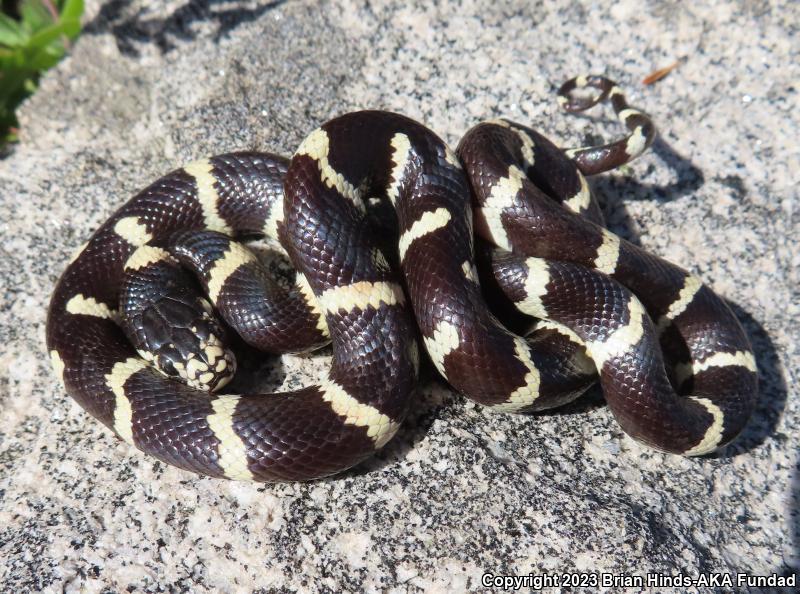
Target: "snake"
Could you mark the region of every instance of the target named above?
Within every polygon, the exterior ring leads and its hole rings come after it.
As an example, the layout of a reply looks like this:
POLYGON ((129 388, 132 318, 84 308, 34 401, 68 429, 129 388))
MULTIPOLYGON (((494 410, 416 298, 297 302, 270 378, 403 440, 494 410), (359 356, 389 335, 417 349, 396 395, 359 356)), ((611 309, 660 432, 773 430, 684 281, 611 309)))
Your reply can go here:
POLYGON ((411 407, 423 364, 431 365, 452 388, 491 411, 530 413, 570 403, 598 381, 610 410, 626 435, 656 450, 690 456, 709 454, 731 442, 744 428, 757 400, 757 366, 747 336, 727 304, 699 278, 608 231, 586 177, 617 168, 647 151, 658 133, 649 115, 628 105, 621 89, 606 77, 593 75, 571 78, 557 92, 560 105, 574 113, 608 101, 629 134, 608 144, 563 150, 531 128, 503 118, 481 122, 467 132, 454 150, 422 123, 388 111, 359 111, 337 116, 308 134, 290 159, 266 152, 232 152, 196 161, 159 178, 124 204, 79 248, 56 283, 47 315, 46 341, 53 369, 69 395, 121 439, 165 463, 209 477, 267 482, 311 480, 340 473, 371 456, 394 437, 411 407), (227 387, 240 364, 240 349, 276 354, 309 352, 331 344, 331 367, 315 384, 279 393, 231 392, 227 387), (288 258, 297 275, 291 284, 277 281, 245 241, 264 237, 288 258), (512 332, 498 309, 514 311, 526 328, 512 332))

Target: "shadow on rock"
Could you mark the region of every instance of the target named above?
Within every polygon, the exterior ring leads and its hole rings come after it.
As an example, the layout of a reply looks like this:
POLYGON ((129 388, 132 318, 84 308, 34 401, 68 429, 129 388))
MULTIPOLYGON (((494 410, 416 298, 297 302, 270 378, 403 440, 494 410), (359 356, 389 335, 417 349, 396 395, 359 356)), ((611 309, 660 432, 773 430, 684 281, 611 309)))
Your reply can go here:
POLYGON ((602 407, 606 406, 606 401, 599 383, 595 383, 586 392, 576 399, 558 407, 529 413, 531 416, 541 416, 545 417, 552 416, 560 416, 581 415, 602 407))
POLYGON ((731 457, 742 453, 751 451, 761 445, 770 436, 782 441, 786 439, 785 435, 775 432, 786 404, 787 396, 787 387, 777 352, 773 343, 765 329, 751 315, 736 304, 729 301, 727 303, 741 323, 750 340, 757 363, 759 378, 759 392, 757 404, 750 420, 740 436, 729 446, 721 451, 717 456, 724 457, 731 457))
POLYGON ((412 400, 407 418, 402 423, 395 436, 385 447, 353 468, 329 479, 335 481, 341 477, 349 477, 365 475, 393 465, 405 459, 428 435, 435 421, 443 417, 456 414, 454 410, 456 401, 459 396, 441 379, 429 361, 423 361, 418 387, 412 400))
POLYGON ((671 201, 693 193, 705 184, 705 178, 701 170, 688 159, 679 154, 661 137, 657 137, 650 150, 655 154, 674 172, 675 181, 666 185, 644 184, 629 176, 619 175, 602 175, 589 178, 589 182, 595 195, 600 203, 611 230, 633 243, 640 246, 639 238, 631 231, 633 225, 630 217, 626 212, 624 204, 629 201, 655 200, 662 203, 671 201))
POLYGON ((149 17, 142 8, 132 9, 133 0, 112 0, 103 6, 96 17, 85 26, 83 34, 94 34, 110 32, 114 35, 118 49, 123 55, 136 56, 140 54, 137 44, 155 43, 161 53, 166 53, 176 48, 176 41, 192 41, 200 35, 194 26, 198 23, 214 23, 218 26, 213 39, 218 40, 240 25, 255 20, 265 13, 284 4, 287 0, 275 0, 259 4, 255 7, 243 6, 241 2, 226 0, 191 0, 174 10, 168 17, 149 17))

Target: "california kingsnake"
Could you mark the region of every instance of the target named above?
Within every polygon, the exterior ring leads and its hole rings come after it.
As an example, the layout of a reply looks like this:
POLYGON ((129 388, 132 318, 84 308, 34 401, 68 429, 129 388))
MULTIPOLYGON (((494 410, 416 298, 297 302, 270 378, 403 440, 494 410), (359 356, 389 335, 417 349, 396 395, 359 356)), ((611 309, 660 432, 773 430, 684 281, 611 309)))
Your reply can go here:
POLYGON ((648 116, 628 107, 620 90, 604 77, 577 77, 560 88, 563 107, 576 112, 608 98, 631 135, 610 145, 563 151, 529 128, 502 119, 480 124, 466 134, 455 152, 423 125, 394 113, 369 111, 346 114, 324 124, 306 138, 290 161, 265 153, 231 153, 192 163, 157 180, 113 214, 77 253, 58 282, 48 312, 47 343, 54 368, 71 396, 124 440, 170 464, 209 476, 261 481, 312 479, 336 473, 361 461, 392 438, 406 414, 420 365, 417 335, 437 370, 453 387, 479 403, 498 410, 533 411, 556 406, 579 396, 599 375, 609 406, 627 434, 658 449, 690 455, 707 453, 731 441, 745 425, 756 400, 756 367, 746 335, 724 302, 694 276, 606 231, 584 176, 612 169, 643 153, 656 133, 648 116), (217 335, 226 333, 209 308, 170 279, 182 275, 178 262, 193 269, 219 312, 246 342, 273 352, 306 350, 333 341, 333 361, 328 377, 316 385, 283 394, 217 394, 198 388, 223 385, 235 362, 217 335), (251 252, 229 238, 277 237, 298 272, 296 288, 287 291, 270 281, 251 252), (526 339, 511 333, 489 311, 480 287, 540 320, 526 339), (372 225, 376 203, 393 206, 397 226, 372 225), (156 350, 137 353, 119 325, 122 318, 133 341, 156 337, 156 350), (199 353, 186 354, 174 336, 198 341, 199 353), (575 87, 589 87, 600 92, 590 99, 573 98, 575 87), (169 316, 178 317, 178 331, 165 329, 169 316), (180 379, 166 377, 154 364, 158 363, 180 379))

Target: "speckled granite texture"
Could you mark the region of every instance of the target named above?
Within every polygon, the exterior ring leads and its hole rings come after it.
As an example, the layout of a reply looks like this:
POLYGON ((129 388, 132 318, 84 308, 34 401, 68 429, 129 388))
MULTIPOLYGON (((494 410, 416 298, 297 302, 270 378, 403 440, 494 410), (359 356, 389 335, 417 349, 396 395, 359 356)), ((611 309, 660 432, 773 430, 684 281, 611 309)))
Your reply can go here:
MULTIPOLYGON (((67 60, 42 80, 41 90, 21 109, 22 141, 0 163, 0 592, 475 591, 483 574, 589 571, 633 574, 718 572, 791 573, 800 561, 798 449, 798 227, 800 4, 787 2, 698 3, 625 1, 582 7, 570 2, 373 2, 366 8, 354 2, 115 2, 89 2, 86 31, 67 60), (653 453, 624 438, 597 392, 563 412, 531 417, 486 414, 429 377, 407 424, 379 456, 344 476, 311 484, 251 485, 198 478, 141 456, 91 419, 59 389, 44 349, 44 323, 49 294, 69 255, 127 196, 163 172, 197 157, 235 149, 260 148, 290 154, 307 131, 334 115, 357 108, 390 108, 423 120, 454 144, 465 129, 482 118, 503 115, 532 124, 566 147, 622 132, 606 109, 578 118, 559 114, 553 91, 569 76, 586 72, 606 73, 620 82, 633 103, 652 114, 662 133, 652 152, 629 167, 592 181, 614 231, 696 272, 730 300, 753 341, 762 377, 761 404, 741 440, 714 457, 697 460, 653 453), (685 57, 679 69, 652 87, 640 84, 649 71, 685 57)), ((275 384, 304 378, 323 368, 325 361, 285 358, 275 384)))

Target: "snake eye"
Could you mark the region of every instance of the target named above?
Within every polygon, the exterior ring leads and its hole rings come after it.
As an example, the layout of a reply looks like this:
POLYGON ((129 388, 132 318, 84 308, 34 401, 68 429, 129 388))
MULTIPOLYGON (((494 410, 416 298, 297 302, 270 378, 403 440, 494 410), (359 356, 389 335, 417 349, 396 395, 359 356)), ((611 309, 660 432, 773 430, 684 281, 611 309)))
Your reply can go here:
POLYGON ((157 368, 163 373, 168 376, 175 377, 179 376, 179 372, 174 365, 177 363, 179 367, 183 368, 183 364, 179 361, 175 361, 174 359, 163 353, 154 358, 154 362, 157 368))

